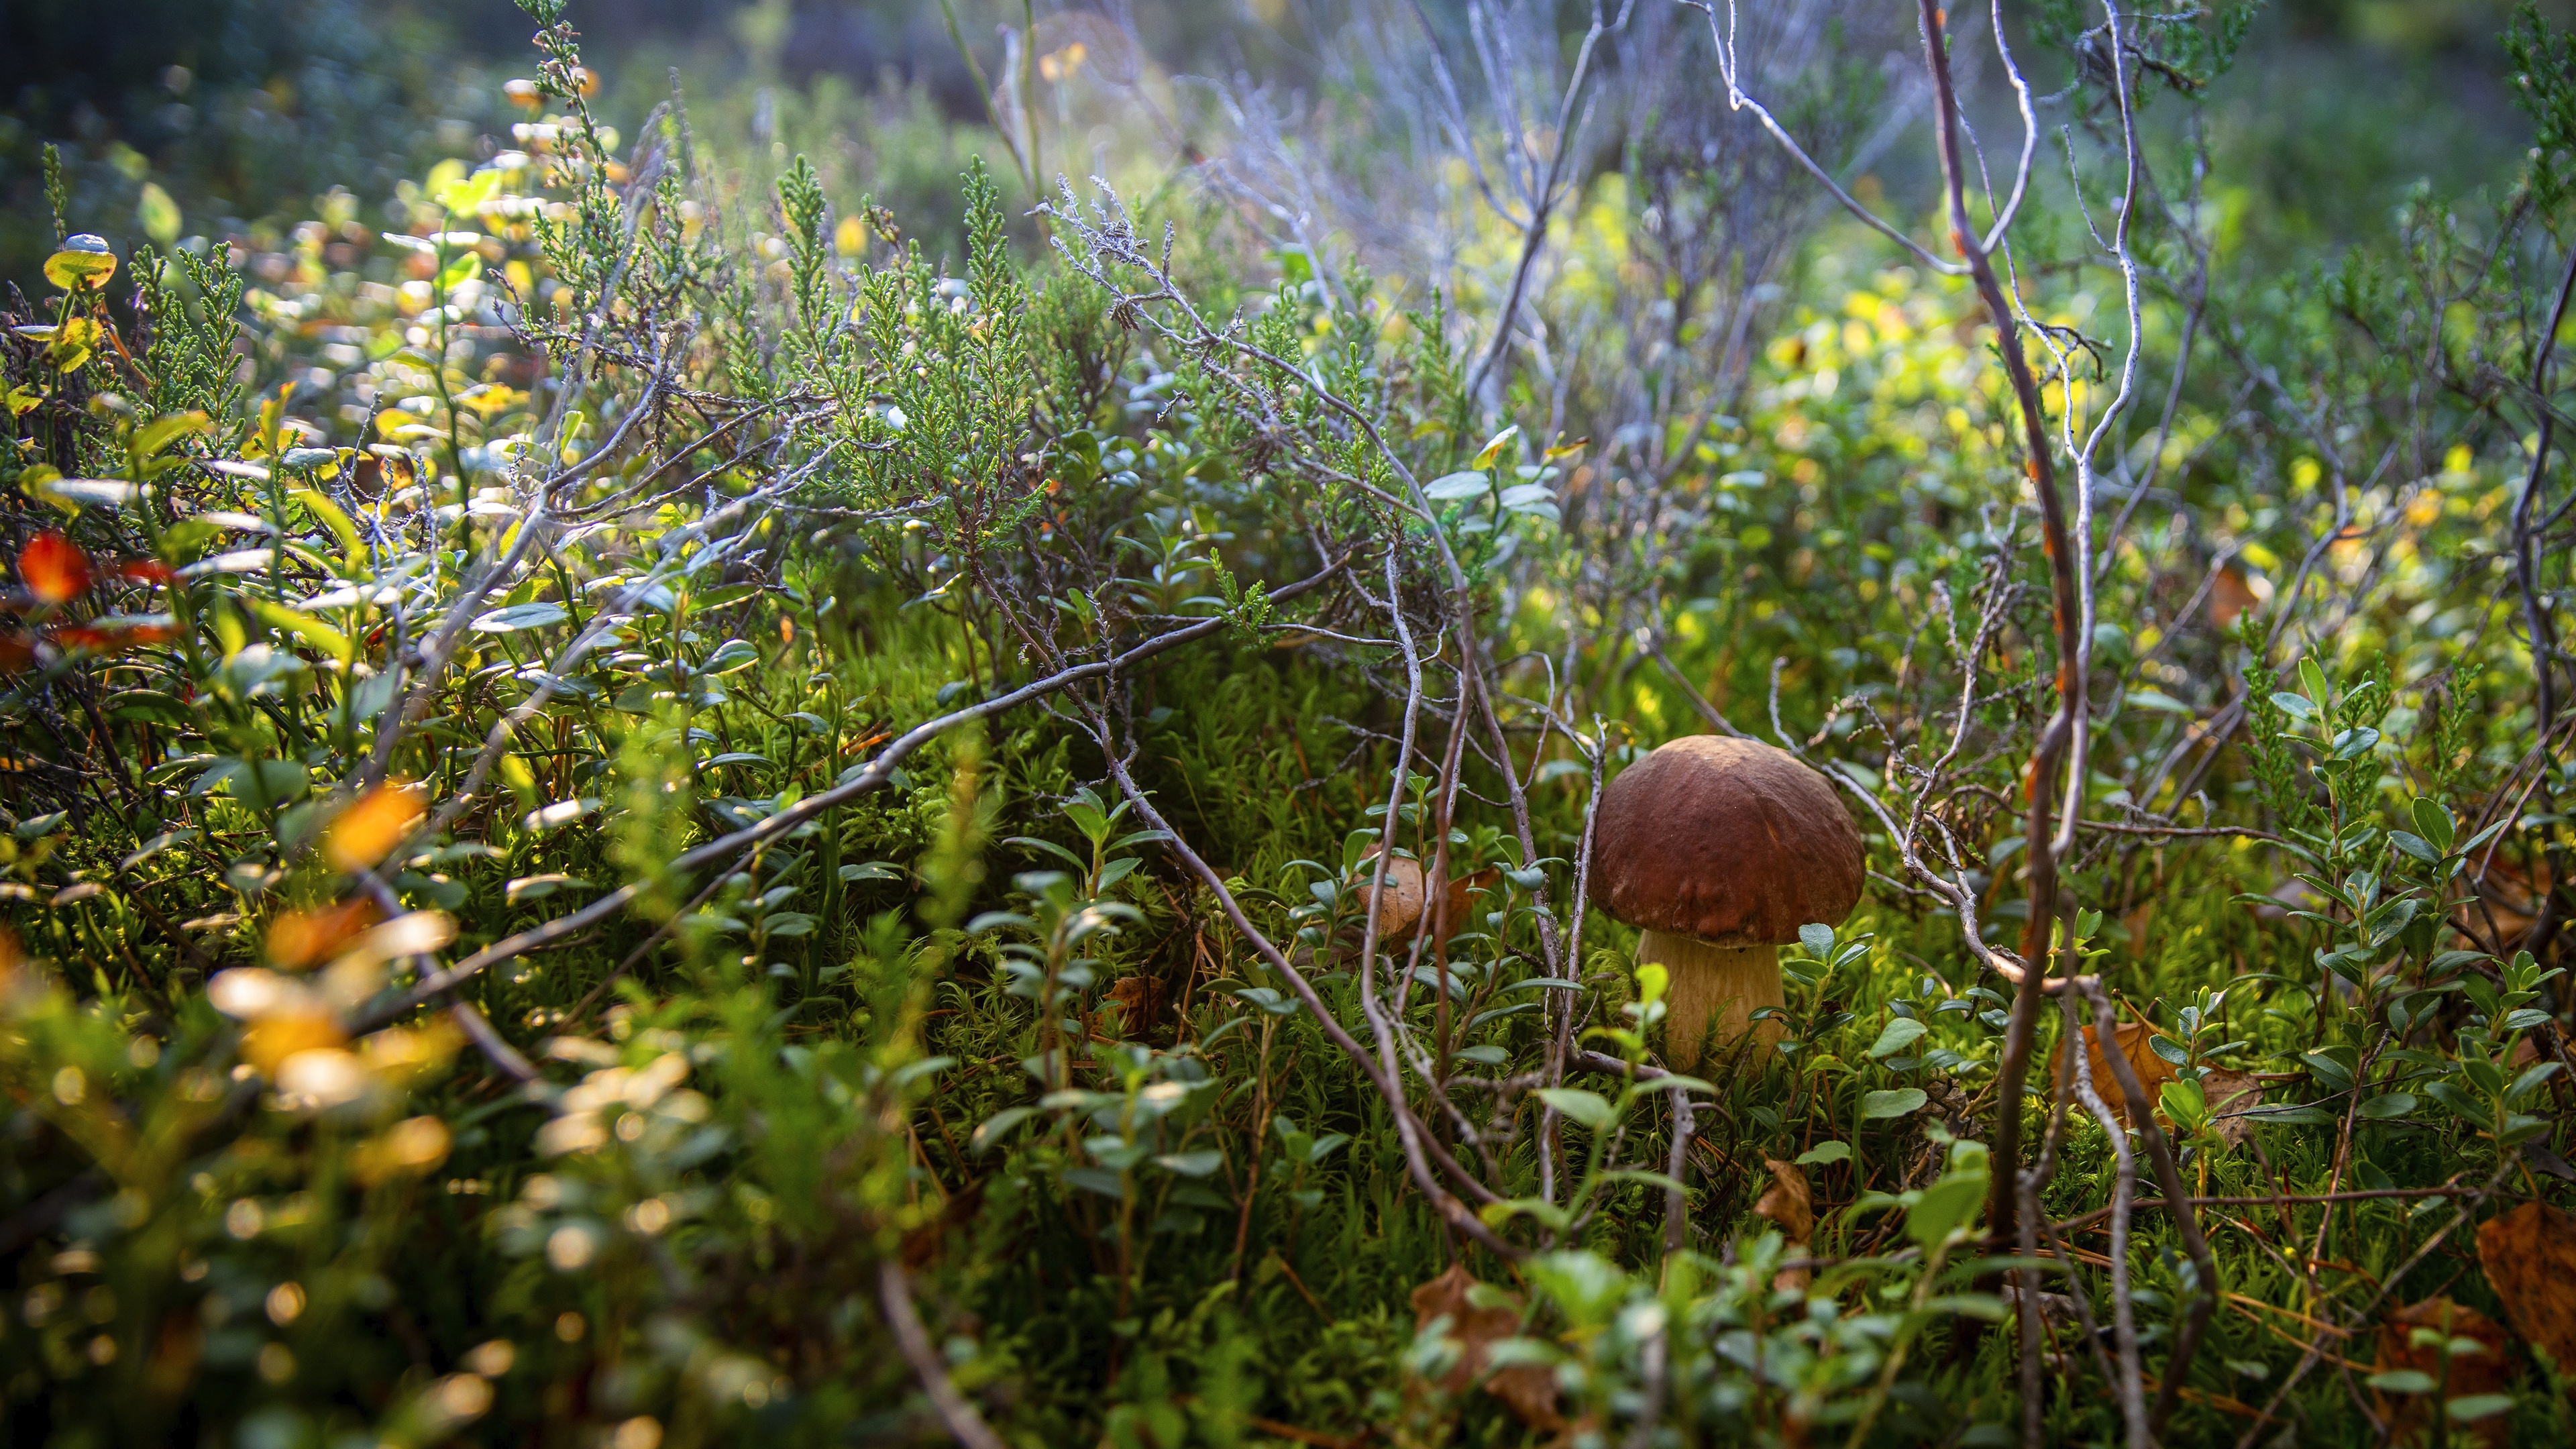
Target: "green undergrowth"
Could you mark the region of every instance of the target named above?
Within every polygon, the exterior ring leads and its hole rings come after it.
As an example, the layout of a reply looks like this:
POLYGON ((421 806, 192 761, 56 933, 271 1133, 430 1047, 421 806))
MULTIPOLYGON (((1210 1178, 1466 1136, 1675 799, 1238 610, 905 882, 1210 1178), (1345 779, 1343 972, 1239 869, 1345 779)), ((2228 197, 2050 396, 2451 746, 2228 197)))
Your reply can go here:
MULTIPOLYGON (((280 238, 111 247, 56 184, 46 287, 8 317, 0 507, 12 537, 0 821, 0 1385, 11 1443, 244 1445, 906 1443, 988 1431, 1010 1445, 2011 1444, 2025 1432, 2010 1270, 2044 1292, 2044 1442, 2120 1443, 2117 1309, 2153 1375, 2204 1311, 2166 1443, 2296 1426, 2296 1443, 2372 1443, 2405 1406, 2537 1444, 2570 1432, 2558 1366, 2527 1346, 2473 1378, 2446 1340, 2428 1378, 2379 1339, 2382 1286, 2521 1324, 2477 1224, 2567 1194, 2560 957, 2541 915, 2572 839, 2554 801, 2576 786, 2519 628, 2508 528, 2527 461, 2497 369, 2532 328, 2528 280, 2496 261, 2562 202, 2543 163, 2511 199, 2420 196, 2339 272, 2257 280, 2193 323, 2204 368, 2122 464, 2166 470, 2133 523, 2098 518, 2087 795, 2054 960, 2099 975, 2212 1251, 2210 1283, 2166 1204, 2111 1233, 2114 1194, 2161 1198, 2146 1134, 2052 1113, 2064 1020, 2046 1004, 2025 1100, 2000 1099, 2011 982, 1971 944, 2022 941, 2022 769, 2054 698, 2046 575, 2009 392, 1965 288, 1844 231, 1817 241, 1741 393, 1670 436, 1667 460, 1562 428, 1527 371, 1480 395, 1449 300, 1246 244, 1214 201, 1063 196, 1031 213, 970 159, 957 212, 918 231, 796 159, 760 188, 696 152, 683 108, 614 134, 590 108, 558 5, 515 150, 441 165, 361 213, 343 194, 280 238), (1578 892, 1596 783, 1714 713, 1832 776, 1867 837, 1873 884, 1857 913, 1784 947, 1783 1042, 1718 1044, 1698 1080, 1665 1078, 1664 973, 1578 892), (2067 1251, 2037 1263, 1986 1218, 2003 1113, 2054 1156, 2039 1204, 2067 1251), (1440 927, 1362 955, 1380 849, 1448 869, 1440 927)), ((2059 340, 2117 310, 2101 274, 2033 272, 2028 305, 2059 340)), ((1608 177, 1567 249, 1611 277, 1646 223, 1608 177)), ((2052 418, 2102 404, 2102 374, 2050 372, 2052 418)), ((2170 287, 2148 331, 2180 348, 2170 287)))

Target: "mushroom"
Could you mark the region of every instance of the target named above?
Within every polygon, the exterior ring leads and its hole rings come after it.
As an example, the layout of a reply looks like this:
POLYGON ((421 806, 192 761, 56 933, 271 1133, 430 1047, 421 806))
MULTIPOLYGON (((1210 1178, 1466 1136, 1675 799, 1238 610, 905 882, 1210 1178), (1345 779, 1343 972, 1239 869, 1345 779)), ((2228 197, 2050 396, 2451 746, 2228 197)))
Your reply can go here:
MULTIPOLYGON (((1423 917, 1427 897, 1424 868, 1415 859, 1393 855, 1386 863, 1383 897, 1376 900, 1377 927, 1380 940, 1391 942, 1405 937, 1423 917)), ((1368 849, 1353 874, 1365 899, 1371 897, 1379 849, 1373 846, 1368 849)))
POLYGON ((1589 901, 1623 923, 1643 928, 1636 960, 1661 963, 1669 970, 1667 1057, 1678 1070, 1695 1070, 1712 1024, 1719 1043, 1732 1042, 1754 1029, 1765 1043, 1779 1041, 1785 1030, 1775 1018, 1754 1023, 1751 1012, 1784 1003, 1775 950, 1810 922, 1839 923, 1857 905, 1864 879, 1863 842, 1830 782, 1779 748, 1746 739, 1706 735, 1672 740, 1625 769, 1603 791, 1598 807, 1589 901))

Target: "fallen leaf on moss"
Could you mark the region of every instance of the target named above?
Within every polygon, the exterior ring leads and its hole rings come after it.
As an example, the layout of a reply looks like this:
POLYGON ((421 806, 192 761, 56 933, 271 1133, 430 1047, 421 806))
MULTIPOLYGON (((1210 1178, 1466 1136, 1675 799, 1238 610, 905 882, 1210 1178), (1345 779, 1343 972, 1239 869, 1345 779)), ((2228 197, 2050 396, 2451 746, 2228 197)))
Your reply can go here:
MULTIPOLYGON (((1801 1166, 1775 1159, 1764 1159, 1775 1180, 1754 1206, 1755 1214, 1770 1221, 1782 1231, 1790 1256, 1805 1257, 1811 1245, 1814 1221, 1811 1191, 1801 1166)), ((1775 1275, 1773 1288, 1787 1291, 1804 1290, 1811 1278, 1807 1268, 1788 1268, 1775 1275)))
POLYGON ((1104 1004, 1114 1004, 1117 1008, 1115 1036, 1119 1038, 1139 1038, 1155 1025, 1167 1008, 1168 986, 1160 977, 1140 973, 1120 978, 1105 994, 1104 1004))
POLYGON ((2241 1146, 2253 1135, 2254 1119, 2240 1114, 2260 1105, 2263 1101, 2260 1082, 2250 1074, 2214 1068, 2203 1077, 2201 1082, 2217 1134, 2232 1148, 2241 1146))
MULTIPOLYGON (((2380 1416, 2394 1426, 2393 1442, 2406 1442, 2414 1429, 2431 1424, 2432 1416, 2458 1400, 2503 1394, 2511 1380, 2507 1338, 2501 1326, 2474 1310, 2437 1296, 2391 1311, 2380 1330, 2373 1372, 2380 1416), (2429 1330, 2477 1344, 2476 1352, 2453 1351, 2445 1378, 2443 1354, 2436 1344, 2414 1342, 2417 1330, 2429 1330), (2428 1383, 2417 1392, 2394 1391, 2394 1385, 2379 1383, 2383 1376, 2420 1373, 2428 1383)), ((2505 1443, 2507 1416, 2492 1414, 2463 1425, 2455 1419, 2448 1423, 2456 1443, 2464 1426, 2483 1444, 2493 1446, 2505 1443)))
MULTIPOLYGON (((2115 1028, 2115 1044, 2135 1073, 2147 1101, 2156 1102, 2164 1085, 2176 1079, 2175 1069, 2149 1047, 2151 1029, 2145 1023, 2125 1022, 2115 1028)), ((2095 1029, 2089 1026, 2082 1029, 2094 1091, 2124 1125, 2131 1123, 2125 1094, 2097 1041, 2095 1029)), ((2049 1060, 2049 1079, 2052 1084, 2058 1079, 2064 1044, 2062 1039, 2049 1060)))
POLYGON ((2576 1370, 2576 1218, 2536 1200, 2486 1222, 2478 1229, 2478 1249, 2482 1267, 2516 1333, 2529 1344, 2548 1353, 2564 1374, 2576 1370))
POLYGON ((1542 1366, 1527 1364, 1508 1366, 1485 1377, 1494 1345, 1519 1333, 1522 1317, 1520 1297, 1497 1289, 1482 1295, 1488 1306, 1476 1307, 1470 1298, 1481 1285, 1459 1264, 1411 1292, 1417 1334, 1444 1315, 1449 1321, 1448 1336, 1461 1344, 1459 1363, 1439 1384, 1449 1393, 1459 1393, 1482 1377, 1485 1391, 1500 1400, 1529 1426, 1554 1433, 1566 1426, 1557 1406, 1557 1389, 1553 1374, 1542 1366))

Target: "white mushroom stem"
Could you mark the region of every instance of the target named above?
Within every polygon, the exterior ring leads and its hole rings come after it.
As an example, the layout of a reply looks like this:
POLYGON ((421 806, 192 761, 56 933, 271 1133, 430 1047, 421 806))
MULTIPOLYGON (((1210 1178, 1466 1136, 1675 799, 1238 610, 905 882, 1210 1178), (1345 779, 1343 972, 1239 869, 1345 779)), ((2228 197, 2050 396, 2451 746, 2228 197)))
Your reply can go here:
POLYGON ((1639 965, 1652 961, 1664 965, 1671 976, 1667 993, 1666 1056, 1675 1071, 1692 1072, 1701 1062, 1703 1040, 1722 1053, 1750 1031, 1761 1046, 1775 1043, 1785 1035, 1785 1027, 1777 1017, 1753 1021, 1752 1011, 1785 1004, 1775 944, 1718 944, 1683 935, 1650 930, 1643 933, 1636 956, 1639 965))

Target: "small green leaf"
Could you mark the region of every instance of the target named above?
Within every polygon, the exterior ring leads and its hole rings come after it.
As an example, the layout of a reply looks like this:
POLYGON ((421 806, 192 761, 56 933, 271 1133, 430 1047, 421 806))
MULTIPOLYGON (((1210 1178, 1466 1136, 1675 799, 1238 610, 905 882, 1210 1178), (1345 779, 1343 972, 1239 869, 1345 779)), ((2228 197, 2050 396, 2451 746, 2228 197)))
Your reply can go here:
POLYGON ((181 211, 165 189, 156 183, 147 180, 141 186, 136 218, 147 236, 163 248, 177 241, 183 222, 181 211))
POLYGON ((2456 1422, 2470 1422, 2504 1413, 2514 1406, 2513 1396, 2501 1394, 2457 1396, 2446 1403, 2446 1415, 2456 1422))
POLYGON ((1947 1240, 1953 1233, 1971 1222, 1988 1193, 1989 1181, 1983 1173, 1965 1173, 1949 1176, 1925 1189, 1907 1217, 1906 1228, 1909 1237, 1927 1251, 1947 1240))
POLYGON ((476 632, 502 634, 551 626, 567 621, 570 615, 561 604, 549 601, 515 605, 488 612, 473 619, 471 626, 476 632))
POLYGON ((1567 1118, 1595 1130, 1607 1128, 1615 1118, 1613 1108, 1606 1099, 1594 1093, 1575 1089, 1541 1089, 1537 1094, 1545 1103, 1567 1118))
POLYGON ((2327 680, 2314 655, 2301 659, 2299 670, 2300 680, 2309 697, 2322 707, 2331 703, 2331 691, 2327 680))
POLYGON ((1924 1036, 1928 1029, 1922 1021, 1912 1018, 1898 1017, 1889 1021, 1867 1053, 1871 1059, 1884 1059, 1912 1044, 1924 1036))
POLYGON ((1922 1108, 1928 1100, 1927 1094, 1919 1087, 1868 1092, 1862 1099, 1859 1120, 1863 1122, 1905 1116, 1922 1108))
POLYGON ((2448 809, 2439 801, 2427 798, 2419 798, 2413 802, 2412 812, 2418 832, 2438 850, 2447 853, 2456 841, 2456 823, 2448 809))
POLYGON ((1818 1144, 1794 1159, 1795 1164, 1802 1166, 1825 1165, 1849 1160, 1852 1156, 1852 1149, 1849 1143, 1839 1140, 1833 1140, 1818 1144))

